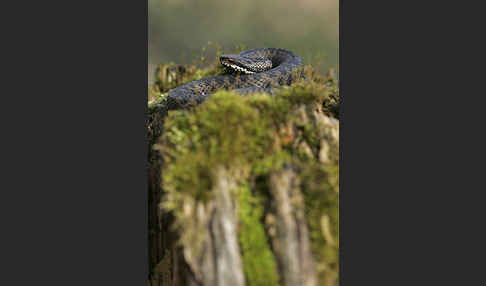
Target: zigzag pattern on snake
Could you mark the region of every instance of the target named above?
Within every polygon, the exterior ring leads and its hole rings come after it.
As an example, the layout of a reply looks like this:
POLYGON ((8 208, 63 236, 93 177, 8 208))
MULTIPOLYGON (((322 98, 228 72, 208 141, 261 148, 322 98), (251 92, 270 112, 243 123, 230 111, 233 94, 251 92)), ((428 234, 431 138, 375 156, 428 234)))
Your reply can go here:
POLYGON ((246 94, 252 92, 262 92, 273 93, 276 87, 284 85, 289 85, 297 79, 297 70, 302 64, 301 58, 297 55, 287 50, 276 48, 259 48, 245 51, 237 55, 222 55, 220 58, 220 63, 235 73, 204 78, 200 80, 193 81, 172 89, 169 93, 166 100, 166 105, 169 110, 180 109, 200 104, 209 96, 217 90, 221 89, 234 90, 241 94, 246 94))

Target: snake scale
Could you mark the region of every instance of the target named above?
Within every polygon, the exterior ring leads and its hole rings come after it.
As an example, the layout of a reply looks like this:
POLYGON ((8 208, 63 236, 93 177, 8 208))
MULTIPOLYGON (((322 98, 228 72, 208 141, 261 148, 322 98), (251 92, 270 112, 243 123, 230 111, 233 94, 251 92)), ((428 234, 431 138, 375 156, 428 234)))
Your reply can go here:
POLYGON ((229 69, 233 73, 205 78, 187 83, 171 90, 168 95, 166 101, 168 110, 179 109, 200 104, 209 96, 217 90, 222 89, 233 90, 238 93, 245 94, 252 92, 262 92, 273 93, 276 87, 284 85, 289 85, 297 79, 297 70, 302 64, 302 59, 297 55, 292 52, 283 49, 275 48, 259 48, 245 51, 237 55, 222 55, 219 59, 221 64, 229 69))

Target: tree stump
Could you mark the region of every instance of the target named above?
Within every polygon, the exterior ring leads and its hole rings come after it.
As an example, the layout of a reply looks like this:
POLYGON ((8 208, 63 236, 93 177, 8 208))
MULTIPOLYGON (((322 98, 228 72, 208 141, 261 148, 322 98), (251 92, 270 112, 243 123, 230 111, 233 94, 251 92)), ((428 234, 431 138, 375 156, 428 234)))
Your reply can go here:
POLYGON ((150 105, 148 125, 149 137, 149 251, 150 285, 254 286, 283 285, 333 286, 338 284, 338 260, 339 134, 337 81, 331 78, 326 80, 300 82, 285 88, 273 96, 258 94, 242 96, 226 91, 217 92, 202 104, 190 110, 165 112, 163 99, 150 105))

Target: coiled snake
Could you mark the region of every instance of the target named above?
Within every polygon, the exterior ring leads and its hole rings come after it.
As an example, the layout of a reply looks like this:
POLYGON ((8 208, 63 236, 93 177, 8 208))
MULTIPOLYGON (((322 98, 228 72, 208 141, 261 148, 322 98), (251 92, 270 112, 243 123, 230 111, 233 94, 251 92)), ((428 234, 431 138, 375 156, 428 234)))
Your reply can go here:
POLYGON ((219 58, 221 64, 236 73, 209 77, 187 83, 171 90, 168 95, 166 100, 168 110, 179 109, 200 104, 212 93, 219 89, 231 89, 241 94, 253 92, 262 92, 273 93, 276 86, 289 85, 297 79, 297 70, 302 64, 301 58, 297 55, 287 50, 276 48, 260 48, 245 51, 237 55, 223 55, 219 58))

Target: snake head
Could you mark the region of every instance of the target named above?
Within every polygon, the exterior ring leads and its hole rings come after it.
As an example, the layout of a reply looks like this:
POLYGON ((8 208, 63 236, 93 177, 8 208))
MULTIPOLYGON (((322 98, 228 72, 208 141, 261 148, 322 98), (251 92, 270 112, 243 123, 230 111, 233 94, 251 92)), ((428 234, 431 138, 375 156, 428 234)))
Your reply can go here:
POLYGON ((234 71, 242 72, 247 74, 251 74, 266 71, 272 68, 272 60, 265 58, 252 58, 236 55, 223 55, 219 57, 222 65, 234 71))

